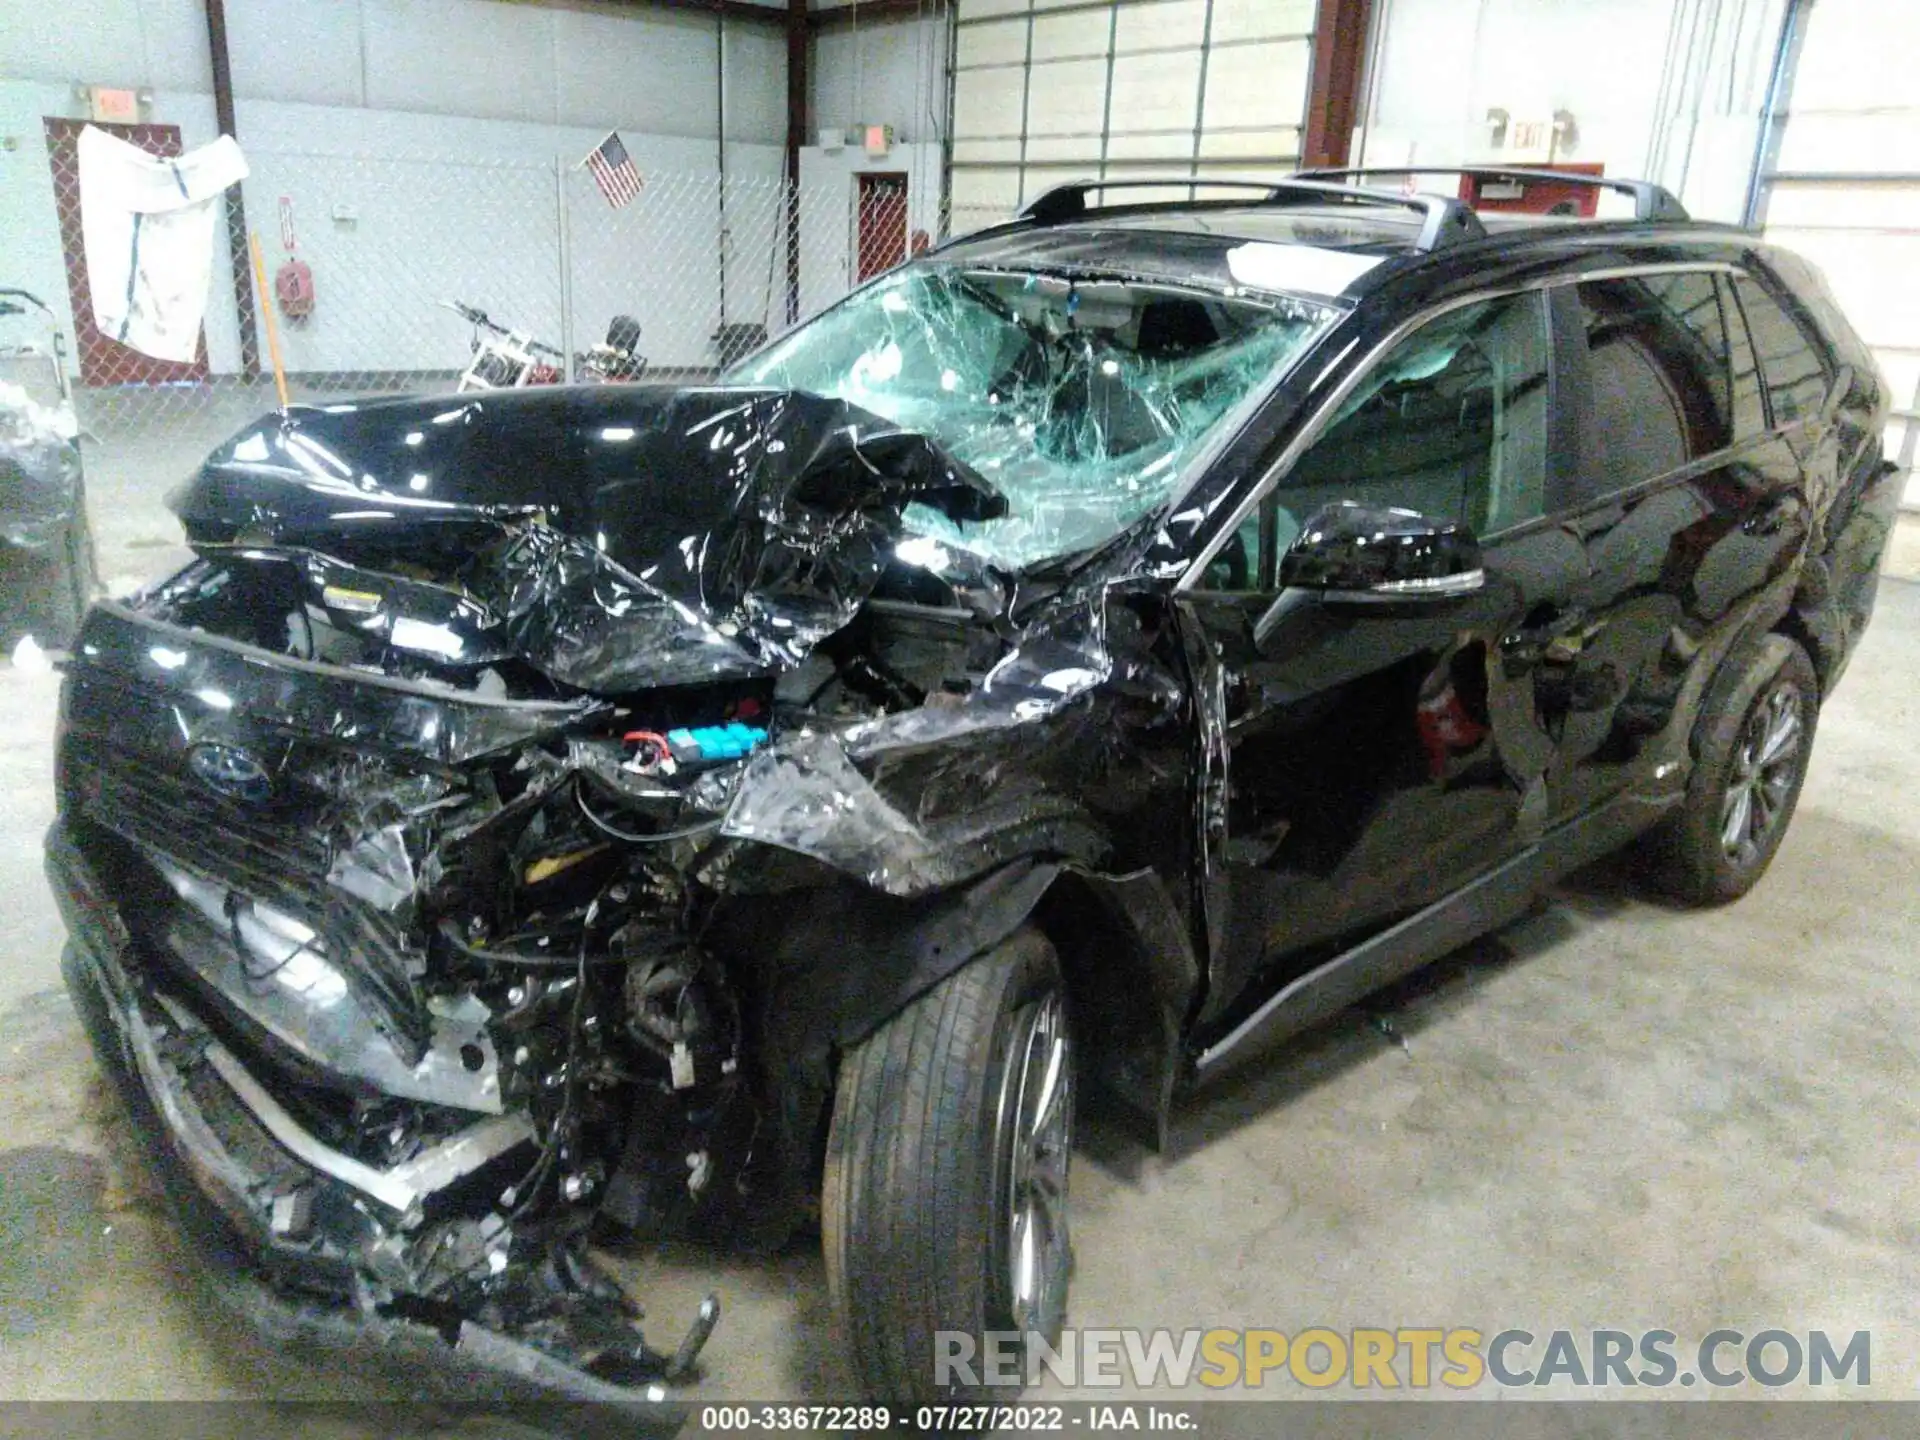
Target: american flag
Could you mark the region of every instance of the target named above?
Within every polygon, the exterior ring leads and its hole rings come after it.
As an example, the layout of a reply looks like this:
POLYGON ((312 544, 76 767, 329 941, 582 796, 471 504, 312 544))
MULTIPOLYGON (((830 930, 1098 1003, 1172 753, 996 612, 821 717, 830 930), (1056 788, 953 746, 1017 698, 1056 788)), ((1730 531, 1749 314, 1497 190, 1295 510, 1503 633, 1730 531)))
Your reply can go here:
POLYGON ((610 204, 617 209, 637 198, 643 186, 642 178, 616 132, 609 132, 608 136, 583 162, 591 171, 598 186, 610 204))

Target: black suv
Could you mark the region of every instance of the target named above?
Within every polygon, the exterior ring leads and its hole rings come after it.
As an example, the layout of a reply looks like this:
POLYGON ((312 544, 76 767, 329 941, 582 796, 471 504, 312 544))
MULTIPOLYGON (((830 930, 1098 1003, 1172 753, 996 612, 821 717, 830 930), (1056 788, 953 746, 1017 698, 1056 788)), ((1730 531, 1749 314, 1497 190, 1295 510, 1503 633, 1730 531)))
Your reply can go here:
POLYGON ((679 1235, 773 1247, 819 1216, 835 1313, 864 1389, 890 1403, 968 1394, 934 1369, 936 1332, 1053 1334, 1068 1304, 1067 1174, 1076 1091, 1095 1090, 1160 1126, 1180 1094, 1518 912, 1555 876, 1639 837, 1655 881, 1689 902, 1735 898, 1766 869, 1795 808, 1818 713, 1868 620, 1896 495, 1882 456, 1883 389, 1866 351, 1806 265, 1630 183, 1637 219, 1587 223, 1479 216, 1455 200, 1324 175, 1154 203, 1119 187, 1073 186, 878 279, 704 387, 588 387, 380 400, 271 414, 217 451, 172 501, 199 558, 132 600, 92 608, 66 678, 49 868, 72 933, 67 973, 100 1048, 245 1265, 247 1304, 286 1332, 432 1355, 554 1390, 667 1405, 714 1320, 703 1312, 677 1349, 643 1344, 633 1303, 588 1260, 589 1241, 679 1235))

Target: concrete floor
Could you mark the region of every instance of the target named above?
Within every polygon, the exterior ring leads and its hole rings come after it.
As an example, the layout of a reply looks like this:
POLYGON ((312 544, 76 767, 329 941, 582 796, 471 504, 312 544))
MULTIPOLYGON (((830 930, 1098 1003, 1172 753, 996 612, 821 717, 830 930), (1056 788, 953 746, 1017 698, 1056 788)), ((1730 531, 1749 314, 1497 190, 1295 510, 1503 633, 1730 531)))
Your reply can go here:
MULTIPOLYGON (((1527 918, 1333 1023, 1260 1073, 1185 1110, 1173 1153, 1159 1156, 1108 1130, 1085 1136, 1073 1181, 1078 1261, 1071 1322, 1082 1327, 1379 1326, 1671 1329, 1690 1342, 1714 1328, 1873 1331, 1873 1396, 1911 1399, 1920 1380, 1920 974, 1920 749, 1920 586, 1890 580, 1853 672, 1823 716, 1814 765, 1790 838, 1757 893, 1721 912, 1683 913, 1643 901, 1622 861, 1588 870, 1527 918)), ((0 922, 0 1399, 364 1396, 364 1379, 267 1352, 211 1317, 61 988, 56 967, 62 931, 40 875, 40 835, 51 814, 50 737, 58 677, 0 668, 0 888, 11 897, 0 922)), ((702 1398, 843 1398, 817 1256, 805 1249, 766 1266, 674 1251, 621 1262, 667 1342, 711 1285, 723 1292, 727 1313, 708 1353, 702 1398)), ((148 463, 97 464, 92 472, 105 577, 149 573, 173 553, 176 536, 156 497, 185 471, 182 449, 148 463)), ((1893 568, 1913 575, 1920 550, 1909 531, 1893 568)))

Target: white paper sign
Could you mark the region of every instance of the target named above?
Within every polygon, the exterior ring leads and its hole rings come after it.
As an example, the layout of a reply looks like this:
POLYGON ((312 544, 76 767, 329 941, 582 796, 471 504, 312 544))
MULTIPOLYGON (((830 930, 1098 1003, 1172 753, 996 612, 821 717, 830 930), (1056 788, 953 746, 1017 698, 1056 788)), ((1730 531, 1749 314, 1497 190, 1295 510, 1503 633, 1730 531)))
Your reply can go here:
POLYGON ((1328 297, 1340 295, 1351 283, 1382 262, 1379 256, 1309 246, 1250 241, 1227 252, 1228 270, 1237 283, 1259 289, 1328 297))

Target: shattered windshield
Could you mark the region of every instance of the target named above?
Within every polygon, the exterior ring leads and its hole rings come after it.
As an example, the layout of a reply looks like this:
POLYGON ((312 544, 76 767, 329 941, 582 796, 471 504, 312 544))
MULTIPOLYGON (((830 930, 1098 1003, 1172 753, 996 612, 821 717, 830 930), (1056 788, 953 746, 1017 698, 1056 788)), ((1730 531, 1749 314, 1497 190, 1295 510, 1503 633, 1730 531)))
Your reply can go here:
POLYGON ((1286 297, 1233 294, 1168 282, 949 265, 918 265, 895 271, 731 373, 736 382, 805 390, 842 399, 928 436, 991 483, 1010 503, 1004 518, 959 523, 919 504, 905 514, 909 527, 1013 568, 1103 543, 1171 497, 1188 460, 1229 414, 1297 358, 1336 314, 1329 308, 1286 297))

